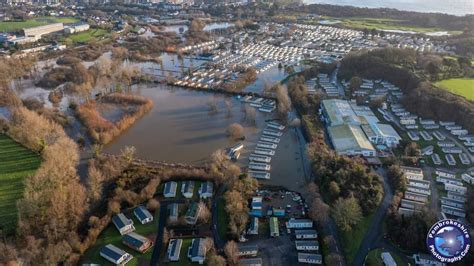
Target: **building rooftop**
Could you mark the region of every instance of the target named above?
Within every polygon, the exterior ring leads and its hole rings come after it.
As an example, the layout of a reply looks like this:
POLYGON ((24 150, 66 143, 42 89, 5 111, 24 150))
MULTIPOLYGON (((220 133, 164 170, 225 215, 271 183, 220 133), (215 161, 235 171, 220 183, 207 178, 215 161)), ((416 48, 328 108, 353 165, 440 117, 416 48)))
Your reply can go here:
POLYGON ((134 214, 141 220, 139 221, 151 218, 153 218, 153 217, 149 211, 143 206, 142 205, 136 208, 135 207, 134 214))
POLYGON ((360 119, 353 110, 349 102, 344 100, 334 99, 327 100, 323 100, 322 103, 323 107, 326 111, 329 121, 330 125, 340 125, 345 123, 356 124, 360 124, 360 119))
POLYGON ((338 152, 343 152, 353 150, 375 150, 369 140, 365 136, 362 130, 359 126, 354 125, 342 124, 344 125, 332 126, 328 128, 328 132, 330 136, 335 149, 338 152))
POLYGON ((129 233, 123 236, 123 242, 137 249, 139 249, 141 246, 150 241, 149 239, 136 233, 132 232, 133 233, 129 233))
POLYGON ((126 252, 111 244, 108 244, 101 249, 100 253, 101 253, 117 261, 121 258, 126 254, 127 254, 126 252))
POLYGON ((120 213, 113 216, 112 220, 114 224, 118 228, 122 228, 128 225, 132 224, 132 221, 126 217, 123 213, 120 213))
POLYGON ((200 238, 196 238, 194 239, 193 239, 189 254, 192 257, 203 257, 205 256, 204 243, 204 239, 200 238))

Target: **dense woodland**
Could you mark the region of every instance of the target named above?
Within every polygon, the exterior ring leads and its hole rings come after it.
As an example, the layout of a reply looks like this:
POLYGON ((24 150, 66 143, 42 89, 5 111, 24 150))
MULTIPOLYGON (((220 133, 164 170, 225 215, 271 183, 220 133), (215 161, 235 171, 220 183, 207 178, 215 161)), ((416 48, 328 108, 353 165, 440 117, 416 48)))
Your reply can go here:
POLYGON ((300 11, 309 12, 320 15, 343 18, 358 17, 364 17, 390 19, 403 20, 402 25, 424 27, 431 27, 449 30, 470 30, 474 22, 474 15, 470 15, 462 17, 452 15, 437 13, 424 13, 395 10, 397 9, 382 8, 372 9, 347 6, 341 7, 342 6, 319 4, 313 4, 304 7, 304 9, 299 9, 300 11))
POLYGON ((339 74, 342 79, 348 80, 354 76, 357 76, 370 79, 381 79, 389 81, 399 87, 406 95, 403 100, 403 103, 408 110, 425 118, 429 118, 441 121, 453 121, 462 126, 470 131, 474 131, 474 103, 444 90, 434 87, 430 82, 425 82, 410 70, 414 68, 416 64, 416 57, 415 53, 408 50, 390 48, 371 51, 363 51, 356 54, 352 54, 343 59, 339 74))
MULTIPOLYGON (((367 216, 373 212, 381 202, 383 195, 383 188, 379 176, 371 171, 365 164, 364 160, 357 157, 351 158, 344 156, 339 156, 331 149, 327 143, 323 129, 317 118, 315 117, 316 111, 319 107, 320 96, 306 97, 308 92, 305 83, 306 78, 311 78, 316 76, 319 72, 318 70, 328 71, 333 67, 329 66, 320 66, 322 67, 312 68, 299 75, 292 78, 288 84, 288 88, 289 94, 293 102, 299 113, 303 115, 303 126, 310 142, 308 149, 308 153, 311 159, 312 163, 313 172, 319 185, 319 190, 324 201, 331 206, 331 215, 342 231, 350 231, 365 216, 367 216)), ((316 197, 314 208, 312 212, 317 221, 326 216, 322 212, 328 213, 327 205, 316 197)))

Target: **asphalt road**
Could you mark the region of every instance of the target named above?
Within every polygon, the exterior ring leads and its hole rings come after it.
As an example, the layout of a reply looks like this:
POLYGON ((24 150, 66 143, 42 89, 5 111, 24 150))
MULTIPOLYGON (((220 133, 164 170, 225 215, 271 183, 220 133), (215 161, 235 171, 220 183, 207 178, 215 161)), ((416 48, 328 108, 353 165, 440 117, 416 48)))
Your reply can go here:
POLYGON ((218 251, 223 249, 226 243, 226 241, 220 238, 218 227, 218 211, 217 204, 225 190, 225 185, 221 185, 223 186, 220 186, 214 197, 212 205, 212 226, 211 224, 213 236, 215 246, 218 251))
POLYGON ((181 199, 181 200, 160 201, 160 216, 158 225, 157 236, 154 244, 153 251, 151 259, 150 264, 154 266, 159 264, 159 261, 161 250, 163 247, 163 235, 166 222, 168 215, 167 216, 168 205, 174 203, 182 203, 185 201, 181 199))
POLYGON ((383 240, 383 220, 392 200, 393 196, 393 192, 389 185, 388 179, 386 175, 386 171, 382 168, 376 172, 383 177, 384 196, 382 202, 375 213, 367 232, 366 233, 352 264, 355 265, 363 265, 366 257, 369 251, 381 245, 381 241, 383 240))

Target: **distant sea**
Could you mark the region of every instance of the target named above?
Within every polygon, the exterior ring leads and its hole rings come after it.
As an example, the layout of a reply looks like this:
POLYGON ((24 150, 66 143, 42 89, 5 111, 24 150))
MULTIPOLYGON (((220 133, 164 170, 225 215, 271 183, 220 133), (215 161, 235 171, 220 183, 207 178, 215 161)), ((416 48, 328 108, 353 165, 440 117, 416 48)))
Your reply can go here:
POLYGON ((462 16, 468 14, 474 14, 474 0, 302 0, 306 4, 311 4, 316 3, 321 4, 344 5, 373 8, 392 8, 400 10, 421 12, 428 13, 428 12, 445 13, 453 15, 462 16))

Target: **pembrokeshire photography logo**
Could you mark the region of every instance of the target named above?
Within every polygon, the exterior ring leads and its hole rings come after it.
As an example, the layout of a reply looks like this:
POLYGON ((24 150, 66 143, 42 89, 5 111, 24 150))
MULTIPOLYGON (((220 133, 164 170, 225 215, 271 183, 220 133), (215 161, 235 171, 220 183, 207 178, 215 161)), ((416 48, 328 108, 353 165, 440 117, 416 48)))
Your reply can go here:
POLYGON ((445 219, 434 224, 429 231, 427 237, 427 246, 433 256, 441 262, 446 263, 451 263, 462 260, 463 257, 468 253, 471 246, 471 239, 468 227, 462 223, 458 221, 450 219, 445 219))

